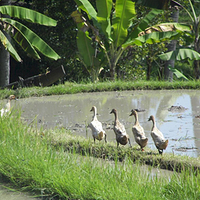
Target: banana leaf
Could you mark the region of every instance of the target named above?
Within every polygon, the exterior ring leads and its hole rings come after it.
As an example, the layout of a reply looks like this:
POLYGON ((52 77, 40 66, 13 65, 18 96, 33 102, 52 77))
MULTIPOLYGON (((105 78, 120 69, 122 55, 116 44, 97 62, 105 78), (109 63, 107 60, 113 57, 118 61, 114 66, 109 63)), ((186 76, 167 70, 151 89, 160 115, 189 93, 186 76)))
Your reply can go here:
POLYGON ((187 80, 189 79, 178 70, 174 68, 170 67, 168 67, 170 71, 171 71, 175 74, 177 78, 182 78, 186 80, 187 80))
POLYGON ((130 25, 130 21, 135 15, 136 14, 135 9, 135 3, 130 0, 117 0, 116 2, 115 9, 116 13, 115 14, 115 18, 113 21, 113 26, 112 24, 113 30, 113 37, 112 37, 115 42, 115 47, 118 47, 122 45, 125 41, 127 37, 128 33, 128 28, 130 25))
POLYGON ((91 37, 90 39, 89 34, 86 30, 85 34, 83 31, 79 30, 78 29, 77 40, 77 44, 79 52, 83 61, 86 66, 93 66, 93 58, 95 50, 94 49, 91 45, 91 37))
POLYGON ((98 0, 96 1, 97 11, 98 9, 97 18, 98 22, 101 24, 101 29, 103 32, 107 37, 107 38, 112 39, 110 38, 111 30, 110 15, 112 7, 112 0, 98 0))
POLYGON ((0 40, 3 45, 6 49, 11 54, 13 58, 19 62, 20 62, 22 61, 20 57, 10 42, 3 32, 0 30, 0 40))
POLYGON ((97 18, 97 13, 93 6, 92 6, 88 0, 74 0, 79 7, 80 8, 88 14, 88 17, 89 15, 92 19, 96 20, 97 18))
POLYGON ((161 23, 163 24, 158 24, 148 28, 138 34, 141 35, 148 34, 154 32, 162 32, 173 31, 186 32, 190 32, 192 30, 192 26, 187 24, 181 23, 161 23))
POLYGON ((197 52, 193 50, 189 49, 176 49, 178 50, 167 52, 169 53, 165 53, 160 55, 159 56, 160 59, 165 61, 168 60, 181 60, 185 59, 196 60, 200 60, 200 54, 197 52))
POLYGON ((11 25, 15 28, 15 33, 13 37, 15 41, 19 44, 26 53, 35 59, 40 59, 40 57, 34 48, 31 44, 27 39, 26 37, 21 31, 18 27, 22 24, 12 19, 8 18, 2 18, 2 22, 3 21, 11 25), (18 25, 18 26, 16 25, 17 23, 18 25))
POLYGON ((17 6, 13 6, 7 5, 9 6, 0 6, 0 12, 1 14, 10 15, 8 16, 18 18, 22 20, 26 20, 33 23, 37 23, 42 25, 51 26, 55 26, 57 25, 57 21, 40 13, 30 9, 22 7, 17 6))
POLYGON ((133 40, 128 41, 121 46, 124 48, 125 48, 131 45, 132 45, 136 44, 134 45, 142 46, 143 42, 144 43, 152 44, 161 42, 172 39, 176 39, 176 38, 180 37, 180 34, 174 31, 169 31, 167 32, 151 32, 153 33, 143 35, 138 37, 133 40))
MULTIPOLYGON (((18 31, 19 29, 22 37, 22 35, 27 39, 25 40, 30 42, 22 44, 27 46, 23 46, 23 49, 26 49, 30 54, 34 52, 30 50, 30 47, 28 47, 28 44, 30 44, 40 52, 47 57, 48 57, 55 60, 59 59, 60 57, 49 45, 36 34, 31 30, 29 28, 18 22, 9 18, 2 18, 2 21, 4 21, 10 24, 16 28, 18 31)), ((16 36, 15 40, 17 38, 16 36)))
POLYGON ((163 11, 161 10, 156 9, 152 9, 139 23, 133 30, 130 34, 129 37, 129 39, 133 39, 137 37, 138 37, 139 33, 143 32, 143 31, 149 27, 149 24, 151 24, 153 19, 159 14, 163 13, 163 11))

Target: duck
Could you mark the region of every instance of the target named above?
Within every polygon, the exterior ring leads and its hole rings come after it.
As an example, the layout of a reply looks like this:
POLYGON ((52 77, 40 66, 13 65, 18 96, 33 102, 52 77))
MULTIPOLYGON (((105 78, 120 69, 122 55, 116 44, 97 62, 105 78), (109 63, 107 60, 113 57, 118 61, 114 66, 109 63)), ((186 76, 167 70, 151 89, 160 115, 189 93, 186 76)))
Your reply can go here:
POLYGON ((110 113, 111 114, 113 113, 115 117, 113 130, 114 130, 116 136, 117 146, 118 148, 119 146, 119 144, 124 145, 126 145, 129 141, 130 148, 131 146, 131 144, 129 136, 126 132, 126 130, 123 124, 119 122, 118 117, 117 111, 116 109, 112 109, 110 113))
POLYGON ((11 109, 11 100, 16 100, 16 99, 15 95, 10 95, 4 108, 1 109, 1 117, 5 116, 6 114, 10 113, 11 109))
POLYGON ((163 150, 167 148, 168 144, 168 140, 165 139, 161 131, 157 128, 154 116, 152 115, 151 115, 148 120, 148 121, 152 121, 153 123, 152 129, 151 132, 151 136, 157 149, 158 149, 159 154, 163 155, 161 154, 163 154, 163 150))
POLYGON ((91 111, 90 109, 91 113, 93 110, 93 115, 92 120, 88 126, 90 127, 92 131, 92 135, 94 140, 94 144, 96 139, 100 141, 101 140, 104 138, 105 138, 105 142, 107 143, 106 136, 106 134, 104 130, 103 129, 102 124, 99 120, 98 122, 97 115, 97 110, 96 106, 92 106, 91 111))
POLYGON ((144 147, 146 146, 148 142, 148 138, 145 135, 144 129, 143 128, 140 124, 138 118, 138 114, 136 110, 132 109, 131 112, 130 116, 133 116, 134 114, 135 118, 135 123, 132 128, 132 130, 136 143, 141 147, 141 151, 144 151, 144 147))

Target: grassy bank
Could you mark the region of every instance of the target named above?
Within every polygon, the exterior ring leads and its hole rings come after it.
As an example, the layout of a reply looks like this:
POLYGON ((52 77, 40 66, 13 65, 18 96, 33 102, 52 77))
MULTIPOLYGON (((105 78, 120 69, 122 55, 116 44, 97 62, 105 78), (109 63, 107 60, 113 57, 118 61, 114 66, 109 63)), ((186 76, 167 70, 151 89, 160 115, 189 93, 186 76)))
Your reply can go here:
MULTIPOLYGON (((150 158, 153 165, 157 165, 156 160, 177 160, 181 157, 166 154, 160 156, 151 152, 144 154, 136 149, 124 148, 116 149, 116 144, 109 143, 107 144, 102 143, 94 145, 93 142, 82 137, 73 137, 63 129, 56 129, 47 131, 31 128, 21 121, 20 116, 11 117, 0 119, 0 126, 1 130, 0 139, 0 174, 17 186, 51 197, 63 199, 200 199, 200 175, 192 170, 185 170, 180 174, 175 173, 170 179, 157 177, 153 178, 149 173, 141 170, 139 163, 133 166, 134 155, 138 156, 138 163, 146 157, 150 158), (89 156, 102 157, 106 160, 112 160, 112 162, 108 161, 97 160, 89 156), (77 153, 84 155, 80 157, 77 153), (123 161, 119 163, 118 159, 123 161)), ((196 165, 198 161, 191 158, 182 158, 182 165, 185 162, 196 165)))
POLYGON ((200 89, 200 82, 198 81, 176 81, 172 82, 160 81, 118 81, 112 82, 106 81, 108 82, 89 83, 85 83, 79 84, 70 82, 66 82, 65 84, 42 88, 42 87, 20 88, 16 90, 7 90, 9 89, 0 90, 0 99, 6 98, 7 96, 11 94, 15 94, 18 98, 21 98, 33 96, 56 95, 67 94, 73 94, 81 92, 93 92, 108 91, 129 90, 152 90, 173 89, 200 89))

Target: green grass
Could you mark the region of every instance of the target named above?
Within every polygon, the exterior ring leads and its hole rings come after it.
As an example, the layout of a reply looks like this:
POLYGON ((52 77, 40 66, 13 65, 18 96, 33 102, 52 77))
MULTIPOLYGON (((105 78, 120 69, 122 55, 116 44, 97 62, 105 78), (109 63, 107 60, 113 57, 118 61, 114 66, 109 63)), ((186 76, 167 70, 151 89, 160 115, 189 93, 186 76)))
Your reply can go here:
MULTIPOLYGON (((20 120, 20 116, 13 116, 0 119, 0 126, 1 130, 0 137, 0 174, 8 179, 15 185, 30 191, 34 191, 47 196, 54 197, 58 197, 61 199, 151 199, 200 199, 200 176, 188 169, 180 174, 175 173, 170 179, 166 178, 153 177, 147 171, 145 172, 140 168, 140 164, 133 165, 131 155, 128 151, 134 152, 136 149, 124 148, 116 149, 116 144, 105 144, 102 142, 98 145, 82 137, 74 137, 62 129, 57 129, 46 131, 33 128, 28 126, 20 120), (105 159, 113 158, 111 162, 91 157, 89 155, 99 156, 99 149, 104 151, 108 148, 106 156, 102 155, 105 159), (118 161, 118 155, 123 155, 121 158, 122 162, 118 161), (83 155, 81 156, 75 153, 78 152, 83 155)), ((158 159, 162 159, 159 155, 158 159)), ((144 152, 139 152, 138 155, 142 153, 144 152)))
POLYGON ((66 84, 47 87, 42 87, 20 88, 16 90, 7 90, 9 89, 0 90, 0 99, 6 98, 7 97, 11 94, 15 94, 18 98, 21 98, 35 96, 56 95, 69 94, 73 94, 83 92, 94 92, 107 91, 128 90, 152 90, 173 89, 200 89, 200 82, 198 81, 176 81, 172 82, 162 81, 116 81, 112 82, 108 81, 107 82, 89 83, 84 83, 80 84, 69 82, 64 83, 66 84))

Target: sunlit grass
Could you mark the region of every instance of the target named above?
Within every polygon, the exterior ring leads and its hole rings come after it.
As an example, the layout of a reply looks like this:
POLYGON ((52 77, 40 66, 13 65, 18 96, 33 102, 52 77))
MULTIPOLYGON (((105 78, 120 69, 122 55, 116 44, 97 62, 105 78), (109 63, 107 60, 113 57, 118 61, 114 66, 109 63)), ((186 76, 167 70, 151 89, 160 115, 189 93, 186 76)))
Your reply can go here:
POLYGON ((173 89, 199 89, 200 87, 200 82, 198 81, 176 81, 172 82, 162 81, 123 81, 119 80, 112 82, 111 81, 92 83, 81 83, 65 82, 65 84, 62 84, 49 87, 42 87, 20 88, 16 90, 7 90, 9 89, 0 90, 0 99, 5 98, 9 96, 10 94, 14 94, 19 98, 29 97, 34 96, 57 95, 68 94, 73 94, 83 92, 94 92, 109 91, 130 90, 152 90, 173 89))
MULTIPOLYGON (((32 191, 36 191, 40 194, 54 196, 64 199, 198 199, 200 193, 199 188, 200 184, 199 180, 200 176, 188 171, 181 174, 174 174, 170 179, 166 177, 152 177, 148 170, 144 171, 140 166, 140 161, 134 165, 127 152, 123 158, 123 162, 119 162, 117 157, 119 152, 123 153, 123 150, 118 150, 110 144, 111 148, 116 149, 111 151, 117 156, 111 161, 107 161, 90 157, 91 152, 87 151, 81 151, 78 153, 83 155, 76 154, 78 148, 86 149, 92 147, 92 142, 84 138, 71 136, 62 130, 56 129, 49 131, 37 130, 28 126, 21 122, 20 116, 16 117, 15 115, 5 118, 0 118, 0 127, 1 131, 0 136, 0 173, 9 179, 13 184, 32 191), (71 150, 67 151, 67 142, 73 144, 71 150), (77 143, 72 143, 73 139, 77 143)), ((105 143, 100 143, 100 148, 106 148, 105 143)))

